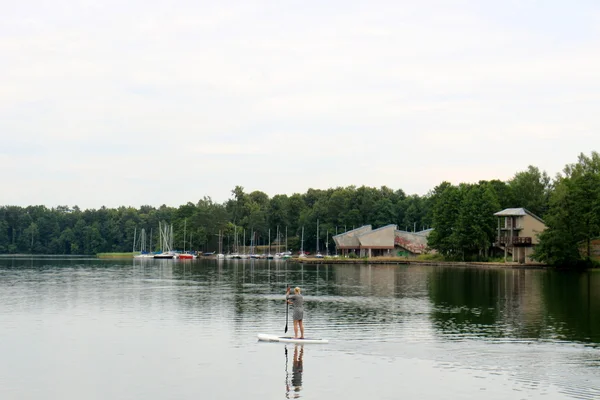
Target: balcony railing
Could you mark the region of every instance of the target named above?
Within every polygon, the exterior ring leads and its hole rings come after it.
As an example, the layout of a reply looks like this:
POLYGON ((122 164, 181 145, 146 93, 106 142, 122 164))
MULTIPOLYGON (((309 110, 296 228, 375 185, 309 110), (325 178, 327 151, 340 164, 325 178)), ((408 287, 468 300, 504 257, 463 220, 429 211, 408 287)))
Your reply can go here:
POLYGON ((513 230, 516 231, 522 230, 523 228, 523 227, 518 225, 516 226, 512 226, 514 227, 508 226, 502 226, 501 225, 500 230, 507 231, 513 230))
POLYGON ((501 245, 524 246, 531 245, 532 243, 532 238, 530 237, 524 237, 512 236, 514 237, 506 236, 502 236, 498 238, 498 243, 501 245))

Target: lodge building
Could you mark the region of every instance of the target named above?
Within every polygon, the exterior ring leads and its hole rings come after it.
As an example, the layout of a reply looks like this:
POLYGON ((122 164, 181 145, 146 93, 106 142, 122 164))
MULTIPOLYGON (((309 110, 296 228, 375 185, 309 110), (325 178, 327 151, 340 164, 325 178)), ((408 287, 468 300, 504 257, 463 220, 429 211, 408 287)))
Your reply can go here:
POLYGON ((360 257, 366 257, 387 256, 391 257, 398 256, 415 256, 423 253, 427 251, 427 238, 433 229, 429 229, 418 232, 410 232, 398 230, 396 225, 391 224, 373 230, 371 225, 365 225, 355 229, 333 236, 336 247, 341 252, 343 257, 353 253, 360 257))

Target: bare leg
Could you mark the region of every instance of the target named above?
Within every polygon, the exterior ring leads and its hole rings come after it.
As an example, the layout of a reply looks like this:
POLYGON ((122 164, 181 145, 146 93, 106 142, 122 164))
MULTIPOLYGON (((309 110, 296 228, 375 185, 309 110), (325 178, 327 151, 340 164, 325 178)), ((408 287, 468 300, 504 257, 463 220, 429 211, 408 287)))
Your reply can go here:
POLYGON ((304 333, 303 320, 298 320, 301 334, 300 338, 304 339, 304 333))
POLYGON ((294 327, 294 338, 298 338, 298 329, 299 321, 295 320, 293 321, 294 327))

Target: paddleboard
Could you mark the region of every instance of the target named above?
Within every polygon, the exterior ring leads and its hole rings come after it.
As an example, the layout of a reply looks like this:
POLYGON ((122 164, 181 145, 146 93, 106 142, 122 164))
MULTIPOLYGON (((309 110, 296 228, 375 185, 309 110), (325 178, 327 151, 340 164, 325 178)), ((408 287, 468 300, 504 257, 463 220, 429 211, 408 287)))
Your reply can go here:
POLYGON ((278 342, 290 343, 294 343, 305 344, 303 343, 320 344, 326 343, 330 342, 326 339, 312 338, 297 339, 293 337, 284 337, 275 335, 267 334, 258 334, 259 341, 278 342))

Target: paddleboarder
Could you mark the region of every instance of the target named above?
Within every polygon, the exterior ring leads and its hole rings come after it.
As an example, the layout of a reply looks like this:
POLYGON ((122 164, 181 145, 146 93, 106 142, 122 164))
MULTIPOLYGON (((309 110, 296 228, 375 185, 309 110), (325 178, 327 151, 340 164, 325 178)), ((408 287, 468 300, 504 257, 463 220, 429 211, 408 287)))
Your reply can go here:
POLYGON ((286 294, 286 299, 288 303, 293 305, 293 314, 294 334, 295 334, 294 338, 304 339, 303 314, 304 308, 303 306, 304 300, 299 287, 295 287, 293 296, 290 293, 290 287, 287 287, 286 294), (298 332, 300 329, 300 336, 298 336, 298 332))

